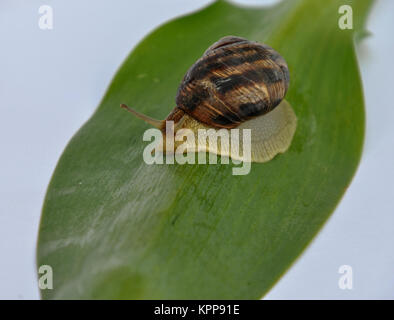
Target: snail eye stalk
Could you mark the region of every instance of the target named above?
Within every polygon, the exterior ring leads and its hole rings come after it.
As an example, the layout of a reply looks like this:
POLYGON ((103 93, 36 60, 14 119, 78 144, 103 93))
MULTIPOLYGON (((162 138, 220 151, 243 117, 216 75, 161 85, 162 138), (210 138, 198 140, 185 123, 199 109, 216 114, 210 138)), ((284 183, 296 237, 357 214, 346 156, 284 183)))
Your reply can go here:
POLYGON ((150 124, 155 127, 159 129, 162 129, 164 121, 152 118, 133 109, 124 104, 121 104, 120 107, 135 115, 137 117, 150 124))

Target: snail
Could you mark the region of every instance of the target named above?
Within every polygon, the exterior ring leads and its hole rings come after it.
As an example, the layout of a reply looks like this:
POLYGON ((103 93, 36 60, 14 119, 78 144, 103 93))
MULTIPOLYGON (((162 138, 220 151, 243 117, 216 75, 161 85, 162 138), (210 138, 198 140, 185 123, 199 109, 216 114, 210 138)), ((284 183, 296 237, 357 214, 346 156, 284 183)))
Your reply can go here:
MULTIPOLYGON (((165 120, 156 120, 134 110, 123 104, 121 106, 141 119, 161 130, 164 136, 166 132, 166 121, 174 121, 174 132, 187 128, 195 132, 199 129, 229 130, 234 129, 251 129, 251 162, 265 162, 271 160, 274 156, 287 150, 291 143, 296 128, 297 118, 291 106, 284 98, 289 85, 289 72, 285 60, 273 49, 267 45, 253 42, 243 38, 232 36, 226 36, 209 47, 202 56, 187 72, 177 91, 176 100, 176 106, 170 113, 165 120)), ((214 152, 222 156, 232 156, 229 146, 223 145, 215 151, 205 141, 202 147, 195 148, 194 151, 214 152)), ((239 159, 243 160, 242 155, 239 159)))

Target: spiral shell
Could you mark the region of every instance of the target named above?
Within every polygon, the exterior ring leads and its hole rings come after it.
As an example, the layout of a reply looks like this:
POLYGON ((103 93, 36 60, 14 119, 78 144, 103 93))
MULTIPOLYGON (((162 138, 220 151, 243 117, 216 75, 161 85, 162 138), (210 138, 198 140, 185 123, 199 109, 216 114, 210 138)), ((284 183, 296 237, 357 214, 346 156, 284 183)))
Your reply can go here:
POLYGON ((227 36, 213 44, 204 54, 188 71, 178 89, 176 100, 177 107, 193 118, 213 128, 235 128, 245 121, 267 113, 274 109, 283 99, 289 86, 289 72, 286 62, 278 53, 268 46, 237 37, 227 36))

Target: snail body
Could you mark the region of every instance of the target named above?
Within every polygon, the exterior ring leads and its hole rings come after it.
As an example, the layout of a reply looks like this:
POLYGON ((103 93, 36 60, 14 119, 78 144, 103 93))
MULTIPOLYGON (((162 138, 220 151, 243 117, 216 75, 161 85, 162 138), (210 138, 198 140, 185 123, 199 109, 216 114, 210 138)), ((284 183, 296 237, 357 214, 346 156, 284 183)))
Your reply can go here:
MULTIPOLYGON (((275 155, 286 151, 290 145, 296 128, 296 116, 290 105, 284 98, 289 85, 289 72, 285 60, 273 49, 266 45, 251 41, 238 37, 229 36, 221 39, 208 48, 201 58, 188 70, 179 87, 176 97, 176 106, 165 120, 157 120, 146 116, 124 105, 120 105, 145 121, 158 128, 165 134, 166 130, 166 121, 175 121, 174 134, 181 129, 189 129, 197 133, 198 129, 230 130, 235 129, 251 129, 251 162, 264 162, 272 159, 275 155)), ((214 152, 220 155, 231 156, 230 146, 222 143, 218 149, 212 149, 210 145, 205 141, 197 147, 190 145, 188 150, 214 152)), ((241 153, 240 160, 244 160, 241 153)))

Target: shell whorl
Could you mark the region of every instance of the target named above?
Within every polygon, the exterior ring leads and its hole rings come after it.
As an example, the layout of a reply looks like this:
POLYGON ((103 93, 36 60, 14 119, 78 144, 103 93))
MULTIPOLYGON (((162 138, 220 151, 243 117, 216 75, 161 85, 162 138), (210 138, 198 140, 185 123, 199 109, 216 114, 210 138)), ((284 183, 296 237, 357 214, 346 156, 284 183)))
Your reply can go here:
POLYGON ((245 121, 273 110, 283 99, 289 86, 289 72, 285 60, 274 50, 266 45, 252 42, 242 38, 229 36, 221 39, 208 48, 204 54, 187 72, 178 90, 176 100, 177 108, 199 121, 214 128, 235 128, 245 121))

